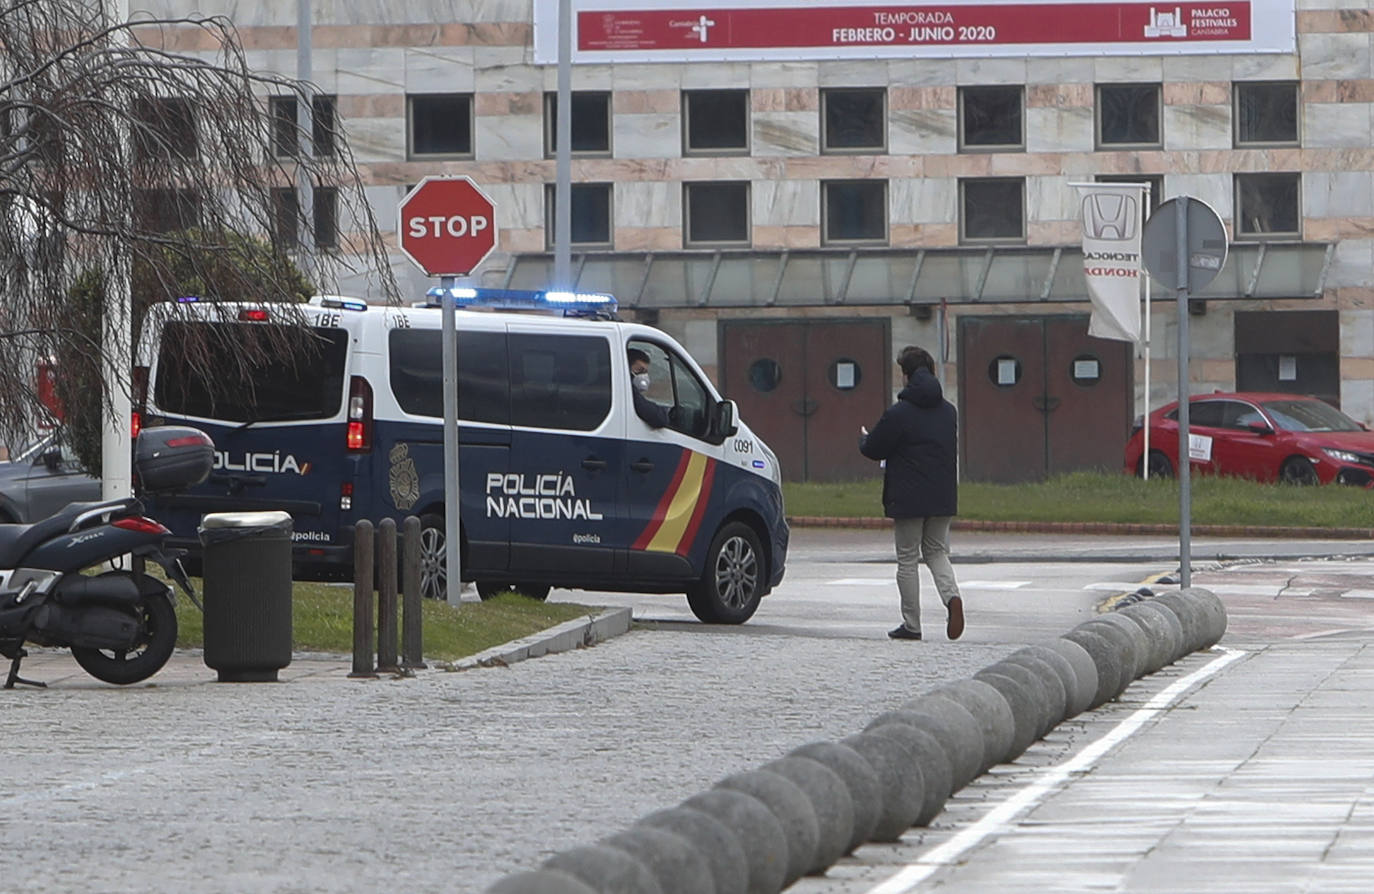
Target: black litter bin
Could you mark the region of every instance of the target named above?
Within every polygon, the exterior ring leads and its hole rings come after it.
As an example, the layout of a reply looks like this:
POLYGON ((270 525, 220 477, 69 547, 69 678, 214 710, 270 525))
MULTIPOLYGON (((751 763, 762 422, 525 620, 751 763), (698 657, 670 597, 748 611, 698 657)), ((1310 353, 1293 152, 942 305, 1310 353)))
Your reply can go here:
POLYGON ((291 516, 284 511, 207 514, 203 517, 199 531, 203 552, 204 660, 222 682, 277 681, 278 671, 290 664, 292 649, 292 619, 291 516))

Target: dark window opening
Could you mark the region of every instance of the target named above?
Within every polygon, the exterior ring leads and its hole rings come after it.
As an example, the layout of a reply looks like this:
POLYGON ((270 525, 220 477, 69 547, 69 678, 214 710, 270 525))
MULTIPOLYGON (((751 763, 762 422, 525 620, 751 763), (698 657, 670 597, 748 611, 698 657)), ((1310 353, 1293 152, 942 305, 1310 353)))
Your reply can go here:
MULTIPOLYGON (((611 150, 611 94, 606 92, 573 92, 571 98, 571 152, 575 155, 609 154, 611 150)), ((550 93, 545 96, 545 149, 547 157, 555 156, 557 149, 556 133, 557 127, 557 93, 550 93)))
POLYGON ((1159 84, 1101 85, 1097 88, 1098 122, 1098 140, 1100 146, 1157 146, 1161 144, 1160 114, 1161 110, 1161 89, 1159 84))
POLYGON ((844 242, 866 242, 885 241, 887 237, 887 181, 831 181, 823 183, 824 225, 823 241, 829 244, 844 242))
POLYGON ((989 178, 960 181, 961 205, 961 236, 965 242, 993 241, 1023 241, 1025 237, 1024 198, 1024 184, 1021 178, 989 178))
POLYGON ((1273 236, 1300 236, 1301 226, 1300 201, 1300 175, 1296 173, 1235 174, 1236 235, 1257 238, 1273 236))
POLYGON ((519 426, 586 431, 597 429, 609 414, 611 403, 611 368, 608 342, 601 338, 586 336, 511 334, 510 339, 511 424, 519 426))
POLYGON ((199 226, 201 219, 201 197, 199 191, 184 189, 152 189, 148 190, 136 190, 134 196, 134 220, 137 227, 145 233, 163 234, 199 226))
POLYGON ((1294 145, 1298 144, 1299 99, 1298 84, 1289 82, 1277 83, 1237 83, 1234 88, 1235 118, 1235 141, 1237 145, 1294 145))
POLYGON ((1024 148, 1024 128, 1023 123, 1024 89, 1019 86, 984 86, 959 88, 960 148, 967 150, 1011 150, 1024 148))
POLYGON ((274 243, 280 248, 289 249, 297 247, 299 242, 298 224, 299 220, 299 202, 296 190, 289 188, 273 188, 272 193, 273 228, 272 235, 274 243))
POLYGON ((337 99, 331 95, 317 95, 312 98, 312 135, 313 151, 316 156, 331 156, 335 154, 337 126, 337 99))
MULTIPOLYGON (((571 215, 570 244, 586 246, 590 245, 608 247, 612 245, 612 184, 606 183, 570 184, 570 211, 571 215)), ((546 239, 548 246, 552 247, 556 237, 556 185, 546 185, 546 239)))
POLYGON ((132 139, 136 157, 146 161, 152 161, 190 158, 196 153, 198 145, 194 109, 189 100, 182 98, 144 99, 136 100, 132 139))
POLYGON ((473 99, 471 94, 422 94, 408 96, 409 118, 409 150, 411 156, 468 156, 473 154, 472 128, 473 99))
POLYGON ((684 151, 689 154, 730 154, 747 152, 749 145, 749 90, 721 90, 717 91, 688 91, 683 93, 684 151))
POLYGON ((886 91, 882 89, 827 89, 820 92, 823 121, 822 138, 822 152, 884 151, 886 147, 885 129, 886 113, 886 91))
POLYGON ((338 190, 333 187, 319 187, 313 191, 313 212, 314 244, 320 248, 335 248, 338 244, 338 190))
POLYGON ((684 199, 686 240, 687 245, 716 244, 747 244, 750 238, 749 183, 745 182, 684 183, 684 199))

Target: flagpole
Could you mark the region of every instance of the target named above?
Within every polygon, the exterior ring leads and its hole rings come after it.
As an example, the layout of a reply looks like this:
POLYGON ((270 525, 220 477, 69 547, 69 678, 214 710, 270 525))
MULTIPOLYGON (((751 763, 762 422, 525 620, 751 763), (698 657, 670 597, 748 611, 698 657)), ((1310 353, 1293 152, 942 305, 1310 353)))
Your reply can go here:
MULTIPOLYGON (((1151 347, 1151 332, 1150 307, 1151 296, 1149 272, 1142 268, 1142 277, 1144 285, 1144 319, 1143 323, 1144 353, 1144 387, 1142 417, 1143 445, 1142 460, 1142 480, 1149 480, 1148 469, 1150 442, 1150 417, 1151 347)), ((1151 200, 1152 186, 1146 181, 1141 211, 1141 230, 1143 230, 1151 200)))

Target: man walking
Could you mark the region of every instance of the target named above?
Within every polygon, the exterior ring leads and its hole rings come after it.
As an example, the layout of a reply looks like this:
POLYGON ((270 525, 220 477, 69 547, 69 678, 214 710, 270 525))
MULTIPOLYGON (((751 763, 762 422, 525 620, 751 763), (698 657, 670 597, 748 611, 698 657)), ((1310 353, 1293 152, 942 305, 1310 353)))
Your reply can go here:
POLYGON ((894 520, 897 566, 896 579, 900 596, 903 624, 889 632, 890 638, 920 640, 919 563, 923 557, 947 611, 947 637, 958 640, 965 628, 962 601, 948 553, 950 524, 957 511, 957 416, 955 408, 943 398, 942 388, 934 373, 934 360, 928 352, 916 346, 905 346, 896 359, 907 381, 896 402, 886 410, 871 432, 861 426, 859 448, 866 458, 886 461, 882 498, 886 515, 894 520))

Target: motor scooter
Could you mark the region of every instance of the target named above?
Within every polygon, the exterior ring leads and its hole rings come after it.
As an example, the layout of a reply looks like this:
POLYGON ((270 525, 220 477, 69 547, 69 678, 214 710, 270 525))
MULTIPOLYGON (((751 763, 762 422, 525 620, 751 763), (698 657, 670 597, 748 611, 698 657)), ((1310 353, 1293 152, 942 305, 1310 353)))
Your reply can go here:
MULTIPOLYGON (((178 635, 174 592, 168 584, 144 572, 147 561, 155 563, 200 606, 179 558, 187 551, 165 547, 170 530, 145 515, 141 501, 134 497, 117 500, 73 503, 48 518, 31 525, 0 524, 0 654, 12 661, 3 687, 9 689, 20 683, 41 687, 46 684, 19 677, 20 662, 27 654, 23 644, 68 648, 79 665, 95 678, 114 684, 131 684, 149 678, 164 666, 174 649, 178 635)), ((204 432, 188 427, 168 426, 143 430, 138 437, 133 466, 135 493, 168 493, 196 484, 208 477, 213 461, 214 444, 204 432)))

